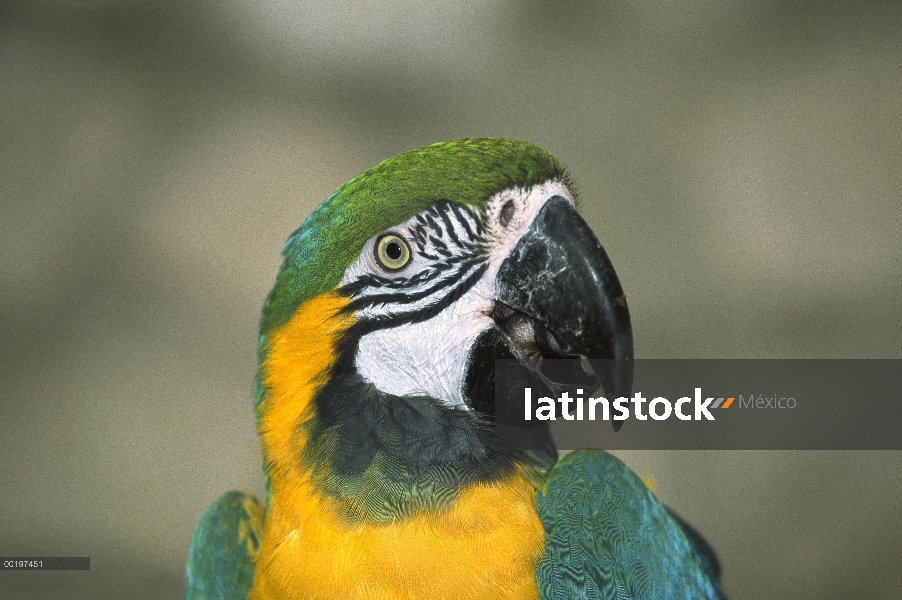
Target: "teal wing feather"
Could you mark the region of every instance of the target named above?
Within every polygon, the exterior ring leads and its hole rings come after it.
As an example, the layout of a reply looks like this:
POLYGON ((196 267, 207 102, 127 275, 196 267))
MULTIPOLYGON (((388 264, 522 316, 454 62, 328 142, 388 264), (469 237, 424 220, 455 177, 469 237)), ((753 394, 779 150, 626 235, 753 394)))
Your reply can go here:
POLYGON ((245 600, 253 582, 253 566, 261 538, 265 511, 264 506, 258 499, 248 493, 233 491, 222 495, 207 509, 196 528, 192 538, 186 572, 185 600, 245 600))
POLYGON ((680 599, 723 599, 719 581, 720 568, 713 550, 696 531, 660 503, 637 476, 618 459, 607 452, 594 450, 570 453, 557 464, 547 478, 545 491, 537 495, 537 509, 546 532, 545 552, 537 568, 536 574, 542 600, 587 599, 647 600, 680 599))

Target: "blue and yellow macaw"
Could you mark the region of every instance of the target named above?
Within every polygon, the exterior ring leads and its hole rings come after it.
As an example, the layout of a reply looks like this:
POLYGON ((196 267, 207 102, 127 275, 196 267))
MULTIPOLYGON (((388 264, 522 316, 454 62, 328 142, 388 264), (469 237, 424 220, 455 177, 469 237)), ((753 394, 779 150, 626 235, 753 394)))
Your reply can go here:
POLYGON ((267 505, 242 492, 223 495, 204 513, 191 542, 184 598, 317 599, 638 599, 721 598, 717 557, 697 532, 665 508, 620 460, 603 451, 572 452, 560 460, 544 421, 524 435, 496 435, 495 359, 512 360, 523 382, 554 387, 539 371, 544 358, 618 359, 594 373, 611 396, 629 396, 632 383, 632 333, 624 293, 604 249, 577 212, 566 171, 548 152, 526 142, 494 139, 466 139, 427 146, 386 160, 348 182, 317 207, 283 247, 284 262, 262 311, 256 400, 267 484, 267 505))

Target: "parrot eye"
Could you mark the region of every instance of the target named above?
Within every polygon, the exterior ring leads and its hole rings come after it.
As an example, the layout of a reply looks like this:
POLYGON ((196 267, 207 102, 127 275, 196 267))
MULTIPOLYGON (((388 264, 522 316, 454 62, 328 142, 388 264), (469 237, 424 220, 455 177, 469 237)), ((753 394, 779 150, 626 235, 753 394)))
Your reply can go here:
POLYGON ((411 251, 406 241, 398 235, 389 233, 382 236, 377 240, 375 252, 378 261, 382 267, 388 271, 398 271, 407 265, 411 259, 411 251))
POLYGON ((506 228, 510 222, 513 216, 515 211, 515 207, 513 201, 508 201, 502 208, 500 212, 499 219, 501 226, 506 228))

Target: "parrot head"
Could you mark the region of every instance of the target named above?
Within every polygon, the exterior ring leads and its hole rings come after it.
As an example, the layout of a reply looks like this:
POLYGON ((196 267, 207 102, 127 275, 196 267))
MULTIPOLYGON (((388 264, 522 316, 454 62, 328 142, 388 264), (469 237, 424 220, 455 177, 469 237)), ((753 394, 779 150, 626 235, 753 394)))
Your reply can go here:
POLYGON ((348 516, 385 520, 418 506, 439 504, 468 482, 488 480, 523 464, 546 470, 557 457, 546 428, 532 428, 523 435, 497 436, 501 420, 495 392, 495 360, 509 358, 521 383, 554 389, 556 382, 541 372, 544 358, 582 358, 589 366, 578 377, 592 376, 610 397, 629 396, 632 383, 632 332, 624 293, 604 249, 578 212, 565 170, 549 153, 527 142, 493 139, 466 139, 429 145, 382 162, 342 186, 315 209, 284 246, 284 261, 264 308, 261 323, 258 404, 259 428, 269 477, 299 472, 324 492, 346 502, 348 516))

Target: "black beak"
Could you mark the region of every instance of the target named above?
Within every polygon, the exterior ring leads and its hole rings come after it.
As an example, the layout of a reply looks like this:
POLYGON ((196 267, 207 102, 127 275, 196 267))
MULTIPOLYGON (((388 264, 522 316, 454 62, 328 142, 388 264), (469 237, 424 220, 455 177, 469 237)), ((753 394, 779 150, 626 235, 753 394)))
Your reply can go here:
MULTIPOLYGON (((500 268, 496 281, 496 300, 508 317, 514 314, 529 321, 534 332, 534 347, 543 358, 586 358, 609 399, 632 395, 633 366, 633 344, 630 318, 624 293, 608 256, 589 227, 566 198, 558 196, 548 200, 500 268)), ((616 432, 623 422, 612 420, 616 432)))

